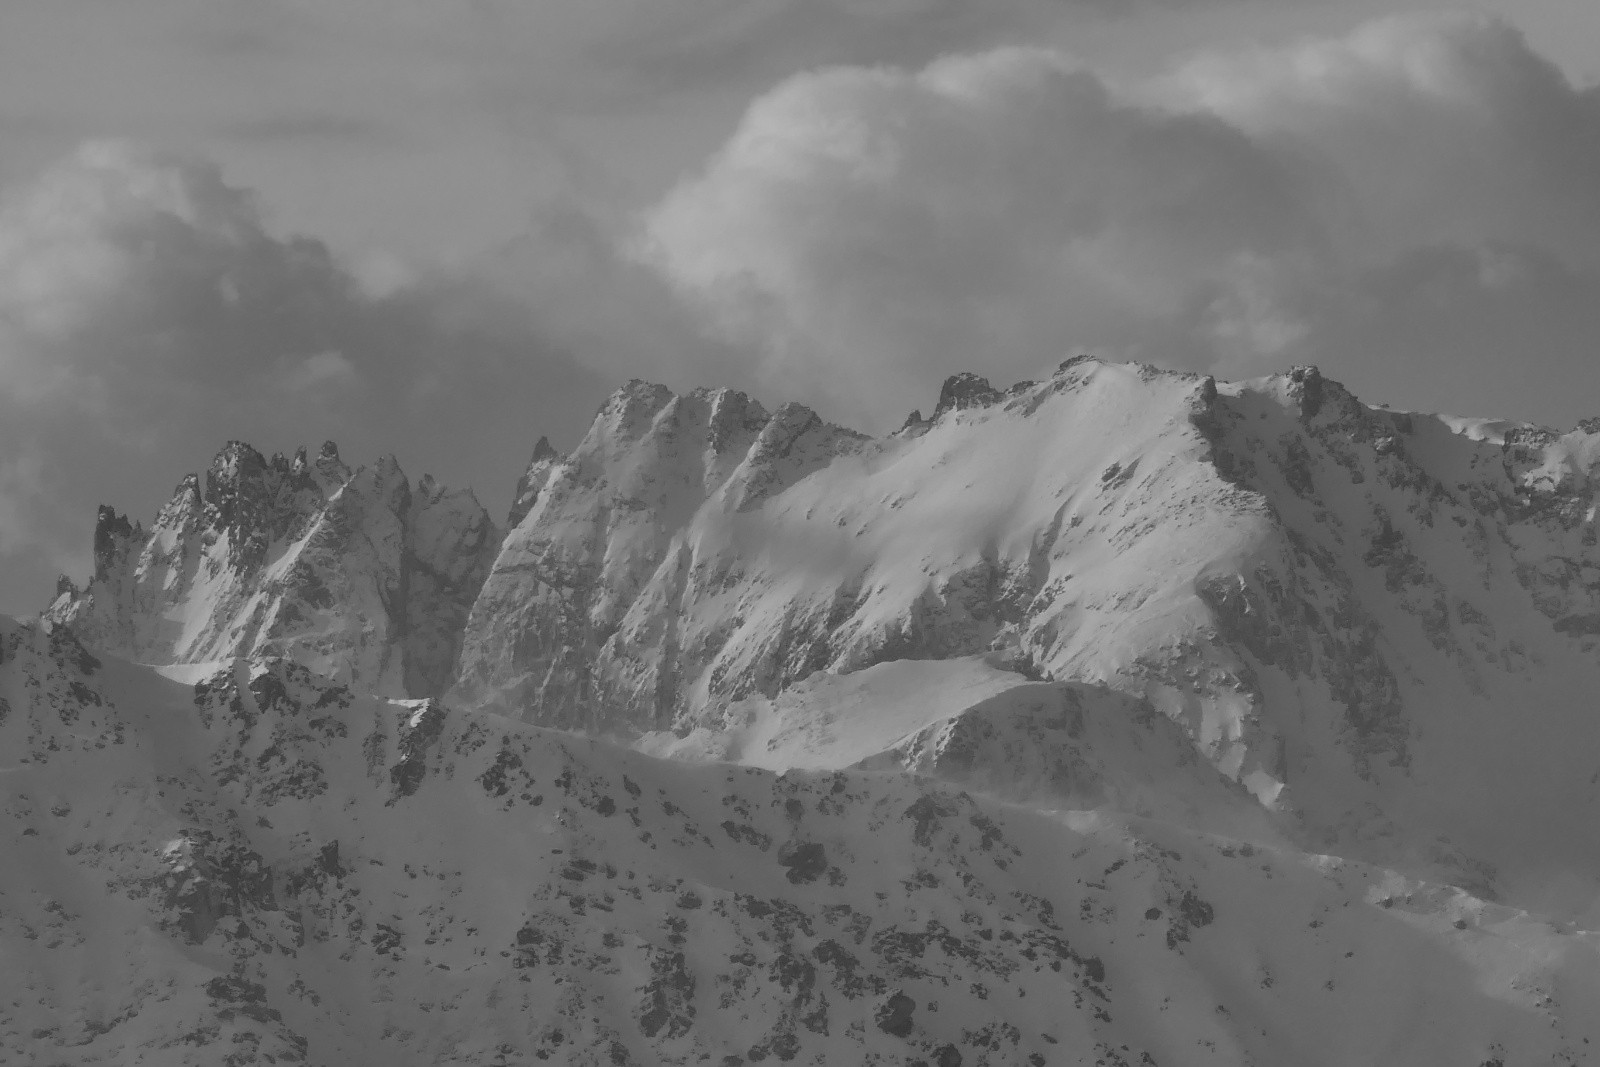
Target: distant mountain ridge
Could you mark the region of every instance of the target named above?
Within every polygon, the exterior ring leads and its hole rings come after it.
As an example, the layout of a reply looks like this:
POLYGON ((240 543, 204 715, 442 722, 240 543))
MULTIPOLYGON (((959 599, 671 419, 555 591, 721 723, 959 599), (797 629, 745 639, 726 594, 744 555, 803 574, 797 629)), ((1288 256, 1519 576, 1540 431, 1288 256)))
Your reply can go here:
POLYGON ((27 624, 0 619, 0 851, 0 1060, 38 1063, 574 1064, 902 1063, 942 1067, 1175 1064, 1582 1064, 1600 1040, 1600 553, 1600 423, 1567 432, 1370 408, 1311 368, 1242 383, 1081 359, 1004 391, 971 374, 947 380, 932 414, 878 439, 832 425, 800 404, 769 410, 742 393, 631 383, 612 396, 570 454, 538 442, 502 529, 470 494, 407 479, 393 459, 351 468, 334 449, 270 458, 233 441, 145 527, 102 507, 94 534, 95 574, 27 624))
MULTIPOLYGON (((876 439, 833 425, 797 403, 770 412, 743 393, 630 383, 606 401, 584 439, 565 457, 542 440, 520 484, 503 537, 473 500, 431 487, 412 494, 392 464, 320 477, 319 461, 220 459, 204 490, 183 487, 148 534, 102 513, 95 579, 83 594, 69 589, 46 614, 76 627, 91 647, 156 662, 194 662, 248 652, 283 653, 358 686, 394 695, 432 696, 542 724, 634 739, 654 750, 716 756, 749 716, 810 714, 783 696, 808 678, 847 677, 880 663, 986 658, 1027 679, 1090 684, 1146 703, 1178 727, 1207 764, 1326 847, 1438 869, 1484 893, 1507 892, 1507 871, 1576 873, 1571 909, 1600 878, 1600 845, 1582 830, 1600 809, 1589 752, 1600 751, 1600 555, 1594 544, 1600 426, 1565 433, 1370 408, 1311 368, 1243 383, 1078 358, 1047 379, 1000 390, 972 374, 950 379, 932 416, 876 439)), ((907 766, 931 759, 911 734, 935 737, 947 720, 916 721, 855 759, 900 751, 907 766)))

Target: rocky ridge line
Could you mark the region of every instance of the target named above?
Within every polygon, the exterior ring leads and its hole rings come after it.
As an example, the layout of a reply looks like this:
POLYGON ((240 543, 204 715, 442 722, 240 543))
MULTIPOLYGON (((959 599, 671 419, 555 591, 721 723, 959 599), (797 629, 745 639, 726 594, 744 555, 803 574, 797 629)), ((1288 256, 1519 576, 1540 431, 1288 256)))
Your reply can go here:
POLYGON ((498 545, 500 532, 469 491, 450 491, 426 476, 413 487, 391 456, 370 467, 348 467, 331 441, 311 461, 303 448, 291 459, 277 453, 270 458, 237 440, 222 448, 204 476, 185 476, 149 530, 102 506, 95 530, 95 574, 82 591, 64 578, 44 618, 73 627, 92 648, 131 659, 161 664, 207 662, 244 654, 283 654, 371 689, 397 695, 437 695, 449 686, 466 617, 498 545))

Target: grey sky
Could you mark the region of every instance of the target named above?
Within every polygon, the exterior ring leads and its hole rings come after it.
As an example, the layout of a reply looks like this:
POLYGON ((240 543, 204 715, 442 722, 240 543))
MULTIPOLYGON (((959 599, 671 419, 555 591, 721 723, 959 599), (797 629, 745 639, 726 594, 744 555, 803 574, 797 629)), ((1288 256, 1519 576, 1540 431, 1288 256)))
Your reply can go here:
POLYGON ((98 0, 8 0, 0 17, 0 612, 36 610, 60 568, 83 576, 95 503, 106 501, 147 519, 180 476, 235 436, 269 451, 336 438, 353 461, 394 450, 408 471, 473 485, 496 514, 538 435, 570 445, 606 391, 628 376, 749 388, 771 403, 794 397, 869 429, 896 422, 955 368, 1021 378, 1079 348, 1248 375, 1312 358, 1371 400, 1566 423, 1600 408, 1600 93, 1600 16, 1590 0, 1503 0, 1470 8, 1493 18, 1404 17, 1407 5, 1359 0, 994 0, 98 0))

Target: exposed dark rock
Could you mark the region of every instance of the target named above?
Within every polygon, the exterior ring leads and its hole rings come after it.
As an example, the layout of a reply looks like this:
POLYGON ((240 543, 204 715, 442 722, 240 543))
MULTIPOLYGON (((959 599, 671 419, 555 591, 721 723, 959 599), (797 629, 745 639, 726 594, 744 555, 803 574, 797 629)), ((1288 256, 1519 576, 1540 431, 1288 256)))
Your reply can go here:
POLYGON ((1306 365, 1293 367, 1289 374, 1289 395, 1297 401, 1300 414, 1307 419, 1314 417, 1320 412, 1324 401, 1324 380, 1318 367, 1306 365))
POLYGON ((508 528, 517 526, 536 503, 550 472, 550 466, 560 459, 560 455, 545 436, 541 436, 537 441, 527 467, 517 484, 507 522, 508 528))
POLYGON ((97 580, 104 582, 120 567, 135 536, 135 528, 126 516, 119 514, 109 506, 101 505, 98 510, 93 542, 94 575, 97 580))
POLYGON ((638 1017, 640 1030, 648 1037, 678 1038, 688 1033, 693 1027, 696 1011, 694 1003, 695 981, 689 972, 683 952, 657 952, 651 960, 651 979, 644 988, 638 1017))
POLYGON ((896 990, 880 1001, 874 1012, 874 1022, 880 1030, 893 1036, 903 1038, 909 1035, 913 1028, 913 1014, 916 1008, 916 1002, 902 991, 896 990))
POLYGON ((420 786, 426 774, 427 751, 436 742, 444 727, 446 716, 444 707, 430 700, 416 711, 408 714, 402 725, 399 743, 399 761, 389 769, 394 789, 393 799, 413 795, 420 786))
POLYGON ((828 865, 824 847, 820 843, 791 841, 781 846, 777 855, 777 860, 780 866, 787 868, 787 877, 790 882, 796 884, 810 883, 826 872, 828 865))
POLYGON ((961 372, 946 379, 941 388, 939 398, 932 417, 936 420, 948 411, 979 407, 994 403, 1002 399, 1002 394, 992 386, 986 378, 967 372, 961 372))

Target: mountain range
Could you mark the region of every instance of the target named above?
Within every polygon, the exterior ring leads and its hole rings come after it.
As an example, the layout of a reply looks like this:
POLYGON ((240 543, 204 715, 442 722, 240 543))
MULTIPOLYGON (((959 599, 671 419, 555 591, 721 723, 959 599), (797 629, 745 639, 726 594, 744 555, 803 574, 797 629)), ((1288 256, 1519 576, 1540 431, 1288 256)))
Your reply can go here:
POLYGON ((872 438, 790 403, 770 412, 746 394, 631 382, 612 395, 568 454, 540 439, 502 524, 468 492, 408 479, 391 458, 351 468, 333 447, 270 458, 232 441, 145 526, 103 506, 94 530, 94 576, 0 635, 0 723, 10 863, 0 882, 0 944, 14 961, 0 987, 0 1054, 38 1063, 723 1063, 1124 1064, 1584 1063, 1600 1033, 1600 660, 1600 420, 1569 431, 1373 408, 1309 367, 1243 383, 1078 357, 1044 380, 999 389, 971 374, 948 379, 931 414, 872 438))

